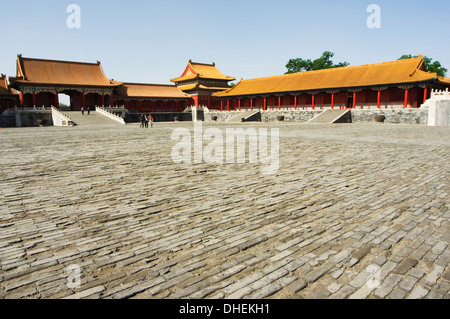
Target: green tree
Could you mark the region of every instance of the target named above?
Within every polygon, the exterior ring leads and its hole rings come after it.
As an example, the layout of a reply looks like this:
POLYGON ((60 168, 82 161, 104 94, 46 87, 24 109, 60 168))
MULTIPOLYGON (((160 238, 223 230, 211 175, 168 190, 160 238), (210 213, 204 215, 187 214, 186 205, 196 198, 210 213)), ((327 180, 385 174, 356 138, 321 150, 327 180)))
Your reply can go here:
POLYGON ((326 69, 342 67, 348 66, 350 64, 347 62, 342 62, 334 64, 332 60, 334 53, 329 51, 325 51, 320 58, 313 60, 309 59, 305 60, 301 58, 290 59, 286 67, 288 70, 285 74, 295 73, 326 69))
MULTIPOLYGON (((442 65, 439 61, 432 61, 434 60, 426 56, 424 56, 424 66, 426 70, 433 73, 437 73, 439 77, 446 77, 448 70, 444 67, 442 65)), ((399 59, 399 60, 406 59, 416 58, 419 56, 414 56, 409 54, 407 55, 402 55, 399 59)))

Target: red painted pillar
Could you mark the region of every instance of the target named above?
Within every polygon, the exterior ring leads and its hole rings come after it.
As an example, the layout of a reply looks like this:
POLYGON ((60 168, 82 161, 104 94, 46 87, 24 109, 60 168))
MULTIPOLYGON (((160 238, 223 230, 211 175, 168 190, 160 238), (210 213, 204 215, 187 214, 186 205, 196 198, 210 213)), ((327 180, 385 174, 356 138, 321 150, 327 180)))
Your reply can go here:
POLYGON ((251 111, 253 111, 253 98, 250 98, 250 103, 251 111))
POLYGON ((353 95, 353 108, 357 107, 356 106, 356 92, 354 92, 353 95))
POLYGON ((377 108, 380 109, 381 105, 381 90, 378 90, 377 101, 377 108))
POLYGON ((58 109, 59 109, 59 97, 58 95, 59 93, 57 89, 55 92, 55 96, 54 105, 55 103, 54 107, 58 109))
POLYGON ((101 103, 103 108, 105 106, 105 102, 103 101, 105 101, 104 97, 104 93, 102 93, 101 103))
POLYGON ((429 87, 425 86, 424 91, 424 99, 423 103, 425 103, 427 99, 428 95, 428 88, 429 87))
POLYGON ((221 111, 223 111, 223 100, 221 100, 220 104, 221 102, 221 111))
POLYGON ((32 96, 33 107, 34 106, 36 106, 36 95, 35 91, 33 91, 32 96))
POLYGON ((331 109, 334 109, 334 101, 335 95, 334 97, 334 93, 333 91, 331 98, 331 109))
POLYGON ((82 107, 85 108, 85 94, 84 90, 81 94, 82 102, 81 100, 82 104, 82 107))
POLYGON ((281 110, 281 96, 279 96, 278 99, 278 110, 281 110))
POLYGON ((315 94, 313 94, 312 97, 312 108, 314 111, 315 107, 315 94))
POLYGON ((21 92, 19 93, 20 107, 23 107, 24 105, 24 96, 23 92, 21 92))
POLYGON ((230 100, 227 100, 227 111, 230 111, 230 100))
POLYGON ((263 104, 263 109, 266 110, 267 110, 267 99, 268 98, 264 97, 263 104))
POLYGON ((241 110, 241 101, 242 100, 238 99, 238 108, 240 112, 241 110))
POLYGON ((408 89, 405 89, 405 95, 404 104, 404 108, 407 108, 408 100, 408 89))
POLYGON ((110 101, 111 107, 114 107, 114 95, 112 94, 110 95, 111 99, 111 103, 110 101))

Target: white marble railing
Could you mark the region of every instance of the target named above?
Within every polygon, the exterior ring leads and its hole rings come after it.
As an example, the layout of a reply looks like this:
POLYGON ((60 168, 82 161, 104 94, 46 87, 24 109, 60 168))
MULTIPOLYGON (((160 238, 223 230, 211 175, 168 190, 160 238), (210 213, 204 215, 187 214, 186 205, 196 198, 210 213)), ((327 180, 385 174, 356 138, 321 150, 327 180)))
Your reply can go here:
POLYGON ((432 90, 431 95, 431 99, 435 98, 436 99, 450 99, 450 92, 447 87, 447 89, 445 91, 441 90, 432 90))
POLYGON ((60 126, 65 127, 73 125, 73 121, 71 119, 56 108, 52 106, 51 108, 52 114, 53 125, 56 126, 60 126))
POLYGON ((123 118, 112 113, 100 107, 96 106, 96 112, 117 122, 124 125, 126 124, 124 119, 123 118))

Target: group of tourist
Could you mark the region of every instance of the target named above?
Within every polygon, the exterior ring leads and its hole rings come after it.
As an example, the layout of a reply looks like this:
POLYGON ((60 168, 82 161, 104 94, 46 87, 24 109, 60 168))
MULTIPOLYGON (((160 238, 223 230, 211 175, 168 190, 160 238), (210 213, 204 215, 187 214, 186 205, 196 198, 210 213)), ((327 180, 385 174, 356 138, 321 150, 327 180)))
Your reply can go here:
POLYGON ((150 122, 150 127, 153 127, 153 119, 151 115, 147 115, 141 114, 140 121, 141 123, 140 127, 143 128, 148 128, 150 122))
MULTIPOLYGON (((87 107, 86 109, 87 111, 87 115, 90 115, 90 110, 91 112, 90 107, 87 107)), ((85 112, 85 108, 83 107, 81 107, 81 112, 83 116, 85 112)))

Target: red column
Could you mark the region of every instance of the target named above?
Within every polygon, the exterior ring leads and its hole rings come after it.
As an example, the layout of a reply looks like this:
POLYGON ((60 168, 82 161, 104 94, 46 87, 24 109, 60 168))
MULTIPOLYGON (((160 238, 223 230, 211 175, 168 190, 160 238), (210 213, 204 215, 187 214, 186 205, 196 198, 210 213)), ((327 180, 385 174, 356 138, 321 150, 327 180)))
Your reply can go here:
POLYGON ((114 95, 112 94, 110 96, 111 100, 110 103, 112 108, 114 105, 114 95))
POLYGON ((23 92, 20 92, 19 94, 20 106, 23 107, 24 105, 24 96, 23 92))
POLYGON ((105 101, 104 97, 104 93, 102 93, 101 104, 102 102, 102 107, 106 106, 105 105, 104 101, 105 101))
POLYGON ((253 98, 250 98, 250 103, 251 111, 253 111, 253 98))
POLYGON ((227 100, 227 110, 230 111, 230 100, 227 100))
POLYGON ((33 106, 36 106, 36 94, 33 90, 32 97, 33 106))
POLYGON ((334 109, 334 96, 335 98, 334 93, 333 91, 331 98, 331 109, 334 109))
POLYGON ((267 110, 267 99, 268 98, 264 97, 263 104, 263 110, 267 110))
POLYGON ((85 108, 85 94, 84 90, 81 94, 82 100, 82 107, 85 108))
POLYGON ((221 100, 220 104, 221 102, 221 111, 223 111, 223 100, 221 100))
POLYGON ((425 86, 424 91, 424 99, 423 103, 425 103, 427 99, 428 93, 428 88, 429 87, 425 86))
POLYGON ((238 108, 240 112, 241 110, 241 101, 242 100, 238 99, 238 108))
POLYGON ((353 95, 353 108, 357 107, 356 106, 356 92, 354 92, 353 95))
POLYGON ((210 108, 211 108, 211 97, 212 96, 208 95, 208 103, 207 107, 210 108))
POLYGON ((378 90, 377 103, 377 108, 380 109, 381 103, 381 90, 378 90))
POLYGON ((59 109, 59 98, 58 94, 59 94, 58 90, 56 90, 55 94, 55 98, 54 105, 55 103, 54 107, 59 109))
POLYGON ((314 111, 315 107, 315 94, 313 94, 312 97, 312 108, 314 111))
POLYGON ((407 108, 408 100, 408 89, 405 89, 405 95, 404 104, 404 108, 407 108))
POLYGON ((281 110, 281 96, 279 96, 278 99, 278 110, 281 110))
POLYGON ((295 95, 294 98, 294 109, 297 110, 297 95, 295 95))

